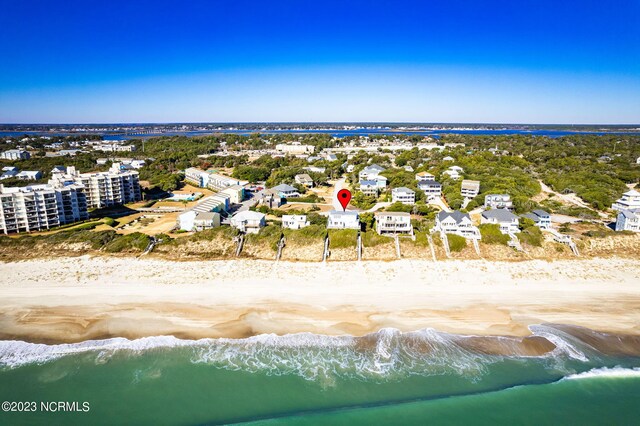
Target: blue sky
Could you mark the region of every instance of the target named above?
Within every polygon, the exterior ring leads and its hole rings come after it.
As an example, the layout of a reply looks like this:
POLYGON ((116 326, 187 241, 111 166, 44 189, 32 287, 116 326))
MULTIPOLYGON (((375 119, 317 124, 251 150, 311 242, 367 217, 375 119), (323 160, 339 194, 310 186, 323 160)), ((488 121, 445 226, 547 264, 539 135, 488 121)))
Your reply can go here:
POLYGON ((217 122, 240 121, 380 121, 538 123, 640 123, 640 0, 562 2, 542 0, 476 1, 449 0, 435 1, 230 1, 112 1, 108 2, 1 0, 2 17, 0 28, 0 123, 217 122))

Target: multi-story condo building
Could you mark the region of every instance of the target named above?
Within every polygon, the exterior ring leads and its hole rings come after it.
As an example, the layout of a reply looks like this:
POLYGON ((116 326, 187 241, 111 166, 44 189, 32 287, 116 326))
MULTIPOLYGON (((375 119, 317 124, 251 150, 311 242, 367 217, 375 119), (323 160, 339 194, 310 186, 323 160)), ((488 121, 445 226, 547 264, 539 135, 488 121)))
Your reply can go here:
POLYGON ((310 154, 314 152, 315 148, 313 145, 304 145, 299 142, 293 142, 290 144, 277 144, 275 148, 278 151, 294 155, 299 154, 310 154))
POLYGON ((114 163, 109 171, 105 172, 87 173, 78 173, 74 167, 67 167, 66 173, 57 172, 52 174, 52 179, 48 182, 55 187, 63 187, 70 184, 79 184, 84 187, 87 201, 88 208, 101 208, 138 201, 142 199, 139 181, 139 176, 137 171, 122 171, 119 163, 114 163))
POLYGON ((25 232, 46 229, 75 221, 88 219, 87 205, 84 189, 81 185, 73 184, 58 188, 46 184, 23 187, 6 188, 0 184, 0 230, 6 234, 10 233, 25 232))

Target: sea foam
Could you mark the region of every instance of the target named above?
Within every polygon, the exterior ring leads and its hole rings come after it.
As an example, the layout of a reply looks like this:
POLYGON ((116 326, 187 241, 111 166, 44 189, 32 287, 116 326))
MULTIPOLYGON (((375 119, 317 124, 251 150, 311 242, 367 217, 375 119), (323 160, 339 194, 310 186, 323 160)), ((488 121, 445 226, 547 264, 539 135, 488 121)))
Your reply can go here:
MULTIPOLYGON (((496 355, 477 350, 468 342, 481 337, 450 334, 427 329, 404 333, 394 328, 384 328, 375 333, 360 337, 348 336, 331 336, 302 333, 285 335, 265 334, 242 339, 214 339, 184 340, 169 336, 147 337, 133 340, 118 338, 52 345, 28 343, 19 341, 0 341, 0 368, 15 368, 28 364, 49 362, 67 356, 86 353, 95 364, 109 363, 113 356, 138 356, 160 350, 180 350, 192 363, 209 365, 218 368, 276 375, 294 374, 309 380, 317 380, 329 386, 339 377, 382 381, 414 375, 451 375, 464 376, 473 381, 479 379, 493 363, 506 359, 524 359, 535 358, 552 362, 564 372, 563 363, 569 359, 584 361, 591 359, 591 349, 568 334, 551 326, 531 326, 532 335, 546 338, 555 345, 555 349, 541 356, 496 355)), ((518 338, 498 337, 486 337, 500 344, 513 344, 518 338)))
POLYGON ((640 368, 633 368, 613 367, 611 368, 604 367, 600 368, 596 368, 585 372, 570 375, 563 378, 562 380, 579 380, 583 379, 606 378, 618 379, 623 378, 640 378, 640 368))

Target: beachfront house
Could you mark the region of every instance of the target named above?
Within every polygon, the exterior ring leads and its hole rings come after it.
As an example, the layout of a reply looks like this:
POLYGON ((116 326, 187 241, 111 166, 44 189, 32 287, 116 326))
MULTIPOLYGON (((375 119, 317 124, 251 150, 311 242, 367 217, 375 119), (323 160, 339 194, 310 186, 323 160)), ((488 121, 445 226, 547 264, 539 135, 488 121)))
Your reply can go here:
POLYGON ((186 211, 178 216, 178 225, 179 229, 190 232, 193 231, 200 231, 220 226, 220 214, 216 212, 201 212, 193 210, 186 211))
POLYGON ((640 232, 640 209, 633 211, 627 210, 623 210, 618 213, 615 225, 615 231, 623 231, 640 232))
POLYGON ((463 213, 459 211, 448 212, 440 211, 436 217, 435 227, 433 229, 434 232, 441 232, 458 235, 468 239, 480 239, 481 235, 478 228, 474 226, 468 213, 463 213))
POLYGON ((415 205, 415 192, 407 187, 402 187, 392 189, 392 202, 394 203, 399 202, 406 205, 415 205))
POLYGON ((365 181, 360 181, 359 186, 360 191, 365 195, 370 196, 377 197, 379 193, 380 188, 378 186, 376 181, 374 180, 363 180, 365 181))
POLYGON ((413 231, 410 214, 403 212, 375 212, 376 232, 381 235, 386 234, 405 234, 412 235, 413 231))
POLYGON ((314 185, 313 179, 307 174, 299 174, 294 177, 295 182, 306 187, 313 187, 314 185))
POLYGON ((485 200, 484 205, 485 209, 503 209, 501 208, 511 209, 513 208, 513 204, 511 200, 510 195, 506 194, 489 194, 485 196, 485 200))
POLYGON ((254 211, 247 210, 247 211, 238 212, 230 218, 230 225, 235 228, 244 233, 250 233, 257 234, 262 227, 266 226, 266 217, 264 214, 254 211))
POLYGON ((352 229, 359 230, 360 228, 359 214, 355 211, 339 211, 333 210, 328 213, 328 218, 327 229, 352 229))
POLYGON ((415 177, 416 180, 421 182, 424 181, 433 181, 435 180, 435 176, 428 172, 424 171, 416 174, 415 177))
POLYGON ((300 229, 309 226, 310 222, 307 219, 307 215, 282 215, 282 227, 289 229, 300 229))
POLYGON ((18 149, 12 149, 4 151, 0 154, 0 158, 8 160, 20 160, 29 159, 30 157, 30 153, 26 151, 18 149))
POLYGON ((534 221, 535 225, 542 229, 551 229, 551 216, 548 212, 538 209, 537 209, 522 216, 528 218, 534 221))
POLYGON ((419 181, 417 185, 419 190, 422 190, 429 201, 442 197, 442 184, 434 180, 425 180, 423 181, 419 181))
POLYGON ((480 182, 473 180, 463 180, 461 186, 461 195, 465 198, 473 199, 479 194, 480 188, 480 182))
POLYGON ((481 224, 495 224, 499 225, 500 230, 503 234, 520 233, 519 224, 519 218, 507 209, 493 209, 482 212, 481 217, 481 224))
POLYGON ((285 198, 299 197, 300 195, 298 189, 292 186, 285 184, 281 184, 272 188, 270 188, 282 197, 285 198))
POLYGON ((616 201, 612 206, 612 209, 620 211, 624 210, 628 210, 632 211, 640 208, 640 192, 632 189, 623 194, 621 198, 616 201))

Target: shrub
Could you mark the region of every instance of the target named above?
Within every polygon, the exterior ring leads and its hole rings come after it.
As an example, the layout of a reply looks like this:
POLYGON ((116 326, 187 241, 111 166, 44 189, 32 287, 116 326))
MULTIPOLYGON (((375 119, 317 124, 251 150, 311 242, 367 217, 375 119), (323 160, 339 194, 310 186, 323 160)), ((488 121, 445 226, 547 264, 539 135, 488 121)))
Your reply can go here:
POLYGON ((500 230, 499 225, 495 224, 481 224, 479 227, 482 239, 481 241, 487 244, 499 244, 506 245, 511 238, 507 235, 503 234, 500 230))
POLYGON ((378 234, 372 230, 369 231, 361 233, 362 241, 364 247, 373 247, 381 244, 393 242, 389 237, 382 236, 378 234))
POLYGON ((413 210, 413 206, 409 205, 402 204, 401 202, 395 202, 387 207, 384 211, 393 212, 405 212, 409 213, 413 210))
POLYGON ((463 250, 467 246, 467 242, 465 238, 461 236, 454 234, 447 234, 447 238, 449 243, 449 247, 451 252, 459 252, 463 250))
POLYGON ((104 250, 113 253, 127 251, 144 251, 150 242, 149 236, 140 232, 136 232, 131 234, 119 236, 115 238, 107 244, 105 245, 104 250))
POLYGON ((114 219, 109 217, 105 217, 102 221, 105 225, 112 227, 116 226, 117 225, 117 221, 114 219))
POLYGON ((523 230, 518 236, 520 241, 529 245, 538 247, 542 246, 543 239, 543 235, 541 230, 536 226, 530 226, 523 230))
POLYGON ((357 239, 357 231, 350 229, 345 229, 341 230, 329 230, 330 246, 332 248, 355 248, 357 239))

